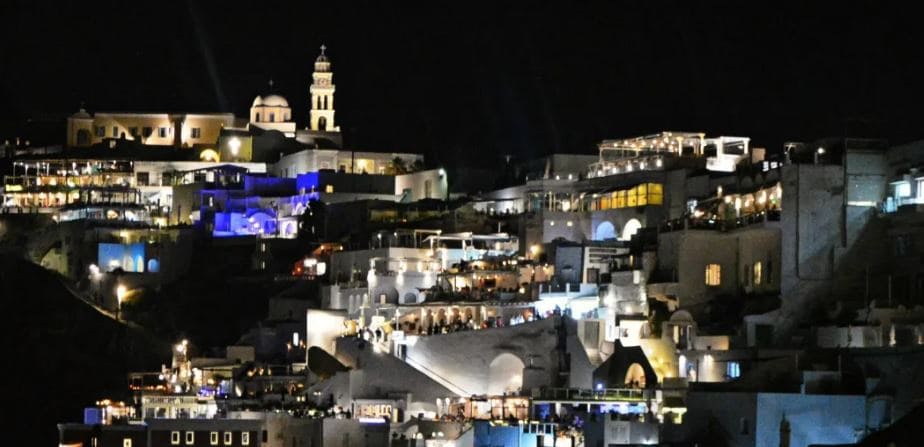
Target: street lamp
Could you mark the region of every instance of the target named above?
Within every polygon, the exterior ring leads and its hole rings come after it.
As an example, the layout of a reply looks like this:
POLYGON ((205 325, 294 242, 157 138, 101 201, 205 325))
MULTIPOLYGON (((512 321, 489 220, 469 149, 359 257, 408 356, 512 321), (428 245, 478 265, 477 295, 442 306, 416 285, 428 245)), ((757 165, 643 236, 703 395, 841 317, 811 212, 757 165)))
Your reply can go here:
POLYGON ((116 289, 117 305, 118 305, 117 310, 117 319, 120 320, 121 318, 121 307, 128 290, 125 285, 119 284, 116 289))

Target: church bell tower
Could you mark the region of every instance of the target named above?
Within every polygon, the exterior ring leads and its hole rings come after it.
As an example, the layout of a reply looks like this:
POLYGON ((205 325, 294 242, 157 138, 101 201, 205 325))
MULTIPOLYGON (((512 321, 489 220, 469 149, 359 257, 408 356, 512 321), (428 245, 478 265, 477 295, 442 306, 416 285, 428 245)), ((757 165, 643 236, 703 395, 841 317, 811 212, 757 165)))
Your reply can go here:
POLYGON ((314 131, 339 132, 339 127, 335 125, 334 116, 335 112, 334 107, 334 97, 335 87, 332 81, 333 74, 331 70, 330 62, 325 53, 327 47, 323 45, 320 47, 321 51, 314 64, 314 71, 312 75, 313 82, 310 87, 310 117, 309 130, 314 131))

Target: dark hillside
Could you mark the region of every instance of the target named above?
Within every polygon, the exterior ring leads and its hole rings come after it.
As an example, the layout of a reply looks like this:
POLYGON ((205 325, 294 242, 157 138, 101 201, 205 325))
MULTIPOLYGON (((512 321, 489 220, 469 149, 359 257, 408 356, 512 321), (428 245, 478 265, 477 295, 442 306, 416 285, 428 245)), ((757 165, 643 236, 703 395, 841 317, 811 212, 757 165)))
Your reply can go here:
POLYGON ((70 294, 56 275, 24 260, 12 253, 0 253, 0 314, 5 319, 3 340, 7 353, 3 369, 7 387, 5 399, 10 413, 5 423, 16 424, 16 432, 29 436, 31 445, 57 445, 57 423, 82 420, 82 408, 105 397, 128 401, 126 372, 137 370, 155 370, 170 359, 170 347, 140 330, 128 327, 98 312, 70 294))

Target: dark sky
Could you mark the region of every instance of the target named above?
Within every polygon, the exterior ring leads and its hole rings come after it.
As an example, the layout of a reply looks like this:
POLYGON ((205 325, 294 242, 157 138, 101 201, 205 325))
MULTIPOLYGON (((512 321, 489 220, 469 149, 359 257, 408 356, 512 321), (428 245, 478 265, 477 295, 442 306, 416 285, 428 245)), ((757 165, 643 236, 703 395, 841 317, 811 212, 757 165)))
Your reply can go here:
POLYGON ((443 162, 462 160, 478 163, 506 153, 527 157, 553 152, 594 152, 594 143, 603 138, 626 137, 667 129, 751 136, 753 145, 777 149, 784 140, 806 140, 833 135, 885 137, 896 143, 924 137, 920 110, 924 96, 924 30, 919 16, 902 2, 653 2, 534 2, 520 6, 466 2, 433 2, 399 7, 380 1, 356 2, 332 1, 255 2, 5 1, 0 8, 0 116, 3 120, 60 118, 85 103, 89 111, 228 111, 244 117, 254 96, 265 92, 272 77, 277 91, 288 98, 300 127, 306 124, 311 67, 321 42, 327 44, 335 72, 337 117, 350 146, 370 150, 418 151, 443 162))

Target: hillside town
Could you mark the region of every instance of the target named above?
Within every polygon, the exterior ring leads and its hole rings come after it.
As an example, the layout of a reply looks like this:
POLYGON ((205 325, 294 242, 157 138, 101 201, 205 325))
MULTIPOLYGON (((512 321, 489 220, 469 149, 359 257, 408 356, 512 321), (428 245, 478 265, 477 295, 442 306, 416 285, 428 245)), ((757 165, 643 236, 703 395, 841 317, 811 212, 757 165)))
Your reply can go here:
MULTIPOLYGON (((122 325, 143 331, 156 320, 138 307, 187 278, 234 263, 235 275, 265 286, 266 310, 228 346, 193 338, 174 338, 160 368, 127 373, 124 384, 57 425, 60 447, 252 446, 272 447, 706 446, 784 446, 883 445, 904 440, 922 412, 924 351, 924 140, 900 145, 876 138, 834 137, 802 141, 797 134, 782 147, 765 147, 747 136, 715 134, 708 129, 665 130, 646 135, 610 135, 591 153, 558 153, 483 167, 506 175, 492 177, 473 168, 440 164, 400 147, 385 153, 352 146, 335 113, 335 65, 328 48, 321 45, 305 80, 309 104, 290 103, 270 81, 245 114, 142 111, 113 112, 79 109, 68 118, 63 144, 35 146, 24 140, 5 141, 0 151, 11 167, 3 179, 0 219, 7 224, 42 221, 23 236, 23 257, 62 278, 75 299, 122 325), (309 110, 306 123, 292 119, 296 109, 309 110)), ((204 309, 195 317, 204 320, 219 309, 204 309)))

